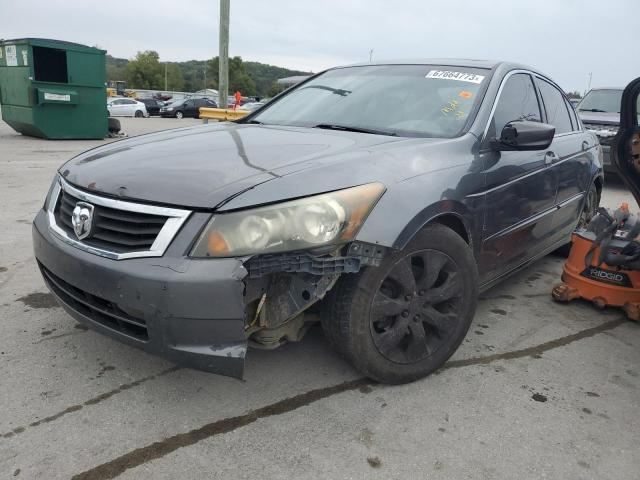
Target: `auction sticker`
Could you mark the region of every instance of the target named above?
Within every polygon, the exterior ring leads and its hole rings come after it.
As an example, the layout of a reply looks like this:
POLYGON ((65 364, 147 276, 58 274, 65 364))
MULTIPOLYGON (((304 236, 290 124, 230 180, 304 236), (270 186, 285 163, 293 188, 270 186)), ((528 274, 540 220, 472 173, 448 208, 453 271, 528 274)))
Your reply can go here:
POLYGON ((5 47, 6 61, 6 65, 9 66, 16 66, 18 65, 17 60, 17 55, 16 46, 14 45, 6 45, 5 47))
POLYGON ((441 79, 450 80, 454 80, 472 83, 479 84, 484 80, 485 76, 469 73, 463 72, 449 71, 431 70, 424 78, 441 79))

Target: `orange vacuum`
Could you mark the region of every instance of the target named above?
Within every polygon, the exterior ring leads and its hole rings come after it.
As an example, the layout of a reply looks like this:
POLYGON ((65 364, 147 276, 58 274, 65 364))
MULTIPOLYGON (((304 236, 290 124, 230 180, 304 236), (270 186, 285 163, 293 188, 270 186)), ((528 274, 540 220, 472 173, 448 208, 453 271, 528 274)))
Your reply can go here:
POLYGON ((572 237, 572 247, 568 258, 563 267, 562 282, 553 288, 552 295, 556 301, 567 302, 577 298, 588 300, 601 309, 610 306, 623 308, 629 318, 640 322, 640 244, 637 239, 640 234, 640 218, 629 213, 628 205, 624 204, 614 212, 601 208, 591 220, 586 228, 577 230, 572 237))

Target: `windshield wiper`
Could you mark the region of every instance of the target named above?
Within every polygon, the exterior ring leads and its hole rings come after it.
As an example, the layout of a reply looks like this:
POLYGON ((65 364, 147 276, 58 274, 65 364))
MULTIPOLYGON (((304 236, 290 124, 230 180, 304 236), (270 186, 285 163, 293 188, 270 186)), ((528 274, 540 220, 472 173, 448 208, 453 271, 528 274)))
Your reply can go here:
POLYGON ((606 111, 599 109, 594 108, 592 109, 586 109, 580 108, 579 111, 587 111, 597 113, 606 113, 606 111))
POLYGON ((254 124, 263 125, 264 123, 260 121, 251 119, 253 120, 248 120, 242 123, 249 124, 254 124))
POLYGON ((363 133, 373 134, 378 135, 397 136, 396 132, 390 131, 373 129, 344 125, 322 123, 314 126, 313 128, 344 131, 363 133))

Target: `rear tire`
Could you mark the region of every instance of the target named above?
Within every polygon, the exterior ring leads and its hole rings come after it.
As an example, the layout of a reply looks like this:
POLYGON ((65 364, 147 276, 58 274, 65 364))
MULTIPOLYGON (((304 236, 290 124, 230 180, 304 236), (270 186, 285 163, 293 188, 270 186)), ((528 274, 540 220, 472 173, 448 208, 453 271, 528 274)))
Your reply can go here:
POLYGON ((137 118, 141 118, 144 117, 144 113, 140 110, 137 110, 134 115, 136 119, 137 118))
MULTIPOLYGON (((587 193, 584 205, 577 224, 576 229, 585 228, 596 213, 600 202, 600 194, 595 184, 593 184, 587 193)), ((555 250, 553 253, 561 257, 568 258, 572 245, 572 241, 569 242, 555 250)))
POLYGON ((442 366, 456 350, 464 338, 474 316, 478 293, 478 278, 476 261, 468 245, 459 235, 443 225, 430 225, 419 233, 402 251, 395 252, 385 259, 380 267, 369 267, 356 274, 345 274, 330 292, 326 304, 328 310, 321 320, 325 335, 334 348, 367 377, 379 382, 397 384, 409 382, 425 377, 442 366))

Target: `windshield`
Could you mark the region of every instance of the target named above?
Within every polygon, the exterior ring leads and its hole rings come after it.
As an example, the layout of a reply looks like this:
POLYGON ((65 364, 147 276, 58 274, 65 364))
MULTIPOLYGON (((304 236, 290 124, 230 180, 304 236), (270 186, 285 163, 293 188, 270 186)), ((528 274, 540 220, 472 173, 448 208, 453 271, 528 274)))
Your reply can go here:
POLYGON ((622 90, 608 89, 603 90, 591 90, 584 98, 577 108, 581 111, 602 112, 620 113, 621 100, 623 91, 622 90))
POLYGON ((488 81, 489 70, 475 68, 426 65, 378 65, 370 66, 340 68, 328 71, 294 89, 283 97, 268 105, 249 121, 267 124, 340 129, 401 136, 452 137, 459 135, 478 102, 479 92, 488 81))

